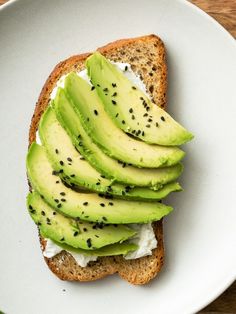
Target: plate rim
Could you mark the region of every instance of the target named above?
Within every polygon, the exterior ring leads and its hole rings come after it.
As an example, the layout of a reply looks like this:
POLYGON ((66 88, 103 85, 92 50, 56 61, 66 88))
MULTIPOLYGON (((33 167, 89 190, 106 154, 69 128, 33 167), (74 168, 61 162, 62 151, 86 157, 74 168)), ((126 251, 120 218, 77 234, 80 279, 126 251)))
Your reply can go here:
MULTIPOLYGON (((195 311, 193 312, 198 312, 211 303, 221 295, 236 279, 236 274, 233 268, 230 270, 228 275, 222 283, 221 279, 221 284, 216 286, 216 288, 212 289, 209 296, 209 294, 208 293, 206 298, 201 298, 203 302, 199 302, 195 307, 193 306, 191 310, 195 311)), ((202 15, 201 16, 209 21, 214 24, 217 29, 224 35, 227 40, 231 42, 232 46, 236 48, 236 40, 233 36, 227 29, 211 16, 206 12, 195 4, 187 0, 174 0, 177 2, 181 4, 190 8, 198 14, 202 15)), ((23 6, 25 4, 23 0, 9 0, 9 1, 5 3, 0 6, 0 16, 7 8, 14 7, 15 3, 20 3, 20 1, 23 6)), ((31 3, 34 0, 30 0, 31 3)), ((171 0, 166 0, 169 1, 171 0)))

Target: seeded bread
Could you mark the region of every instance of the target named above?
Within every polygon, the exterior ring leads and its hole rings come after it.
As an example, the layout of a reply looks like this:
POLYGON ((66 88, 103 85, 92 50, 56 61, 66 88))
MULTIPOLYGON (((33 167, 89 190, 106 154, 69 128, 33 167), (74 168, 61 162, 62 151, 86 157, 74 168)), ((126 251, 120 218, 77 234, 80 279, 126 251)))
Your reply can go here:
MULTIPOLYGON (((145 284, 155 277, 160 270, 163 264, 164 254, 162 220, 153 224, 153 226, 158 243, 157 248, 153 250, 152 255, 133 260, 125 260, 122 256, 110 257, 101 257, 95 262, 91 262, 85 267, 80 267, 71 255, 64 251, 51 258, 44 258, 52 272, 56 274, 61 280, 80 281, 91 281, 99 279, 112 274, 117 273, 124 279, 133 284, 138 285, 145 284)), ((116 62, 126 62, 131 64, 132 70, 141 77, 147 88, 148 92, 152 98, 154 103, 163 108, 166 108, 167 70, 165 58, 165 48, 160 38, 154 35, 150 35, 136 38, 120 40, 116 41, 98 49, 107 58, 116 62)), ((32 119, 29 134, 29 144, 36 140, 36 133, 40 118, 45 109, 48 105, 51 92, 61 76, 72 71, 82 71, 85 67, 85 60, 91 53, 73 56, 59 63, 54 69, 48 78, 40 94, 32 119)), ((45 248, 46 240, 40 237, 42 252, 45 248)))

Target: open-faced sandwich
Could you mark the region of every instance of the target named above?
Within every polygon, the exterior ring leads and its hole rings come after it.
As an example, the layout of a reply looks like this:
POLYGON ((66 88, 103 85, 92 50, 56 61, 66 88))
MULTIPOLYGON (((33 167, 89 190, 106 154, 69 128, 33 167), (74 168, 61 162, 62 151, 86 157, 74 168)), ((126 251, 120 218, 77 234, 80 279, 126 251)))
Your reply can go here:
POLYGON ((98 49, 96 52, 73 56, 57 65, 45 83, 36 106, 32 120, 29 135, 29 148, 27 156, 27 171, 30 187, 27 202, 29 213, 38 227, 42 251, 49 268, 60 278, 64 280, 89 281, 99 279, 107 275, 117 273, 126 280, 134 284, 144 284, 156 276, 162 267, 164 258, 162 218, 173 210, 160 201, 170 193, 182 189, 177 180, 183 169, 181 162, 185 154, 178 146, 192 139, 192 134, 179 124, 164 110, 166 105, 167 71, 164 46, 159 37, 152 35, 138 38, 120 40, 98 49))

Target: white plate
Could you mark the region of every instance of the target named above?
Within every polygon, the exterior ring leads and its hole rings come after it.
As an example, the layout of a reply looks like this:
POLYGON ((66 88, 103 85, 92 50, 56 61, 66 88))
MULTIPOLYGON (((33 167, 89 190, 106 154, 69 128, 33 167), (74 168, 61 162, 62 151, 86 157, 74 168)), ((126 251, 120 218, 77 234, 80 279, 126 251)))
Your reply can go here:
POLYGON ((0 307, 4 312, 13 314, 84 313, 120 313, 162 313, 194 313, 218 296, 235 279, 236 257, 236 237, 235 233, 236 209, 236 159, 236 46, 232 37, 211 18, 189 3, 181 1, 124 0, 82 1, 28 1, 11 2, 0 10, 0 90, 1 165, 0 258, 0 307), (169 68, 169 111, 195 134, 195 140, 186 146, 185 172, 181 179, 186 192, 169 197, 168 201, 176 210, 166 219, 165 228, 166 262, 163 271, 150 285, 142 287, 132 286, 115 276, 94 283, 72 283, 60 281, 47 269, 40 251, 36 229, 26 211, 25 200, 27 189, 25 169, 28 129, 35 104, 43 83, 54 66, 61 60, 71 55, 92 50, 106 43, 121 38, 139 36, 151 33, 159 34, 166 44, 169 68))

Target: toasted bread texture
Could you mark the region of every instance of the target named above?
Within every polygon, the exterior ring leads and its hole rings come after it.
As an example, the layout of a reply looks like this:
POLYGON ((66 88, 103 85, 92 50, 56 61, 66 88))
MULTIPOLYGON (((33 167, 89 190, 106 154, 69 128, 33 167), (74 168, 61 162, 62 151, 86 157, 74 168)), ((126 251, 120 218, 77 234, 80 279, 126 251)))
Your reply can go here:
MULTIPOLYGON (((99 279, 109 275, 117 273, 124 279, 133 284, 138 285, 145 284, 155 277, 161 269, 164 259, 163 232, 162 220, 154 223, 153 226, 158 243, 157 248, 152 251, 152 255, 132 260, 125 260, 122 256, 106 257, 101 257, 95 262, 91 262, 85 267, 80 267, 69 253, 64 251, 51 258, 44 258, 52 272, 56 274, 61 280, 78 281, 91 281, 99 279)), ((119 40, 98 49, 107 58, 116 62, 126 62, 130 64, 134 72, 139 75, 147 87, 147 91, 151 97, 154 103, 163 108, 166 108, 167 70, 165 56, 165 49, 163 43, 155 34, 136 38, 119 40)), ((50 99, 50 95, 58 80, 63 75, 73 71, 82 71, 85 67, 85 60, 92 53, 87 53, 71 57, 59 63, 54 69, 48 78, 40 94, 32 119, 29 134, 29 144, 36 140, 36 133, 40 118, 45 109, 48 105, 50 99)), ((42 252, 46 244, 46 240, 40 237, 42 252)))

